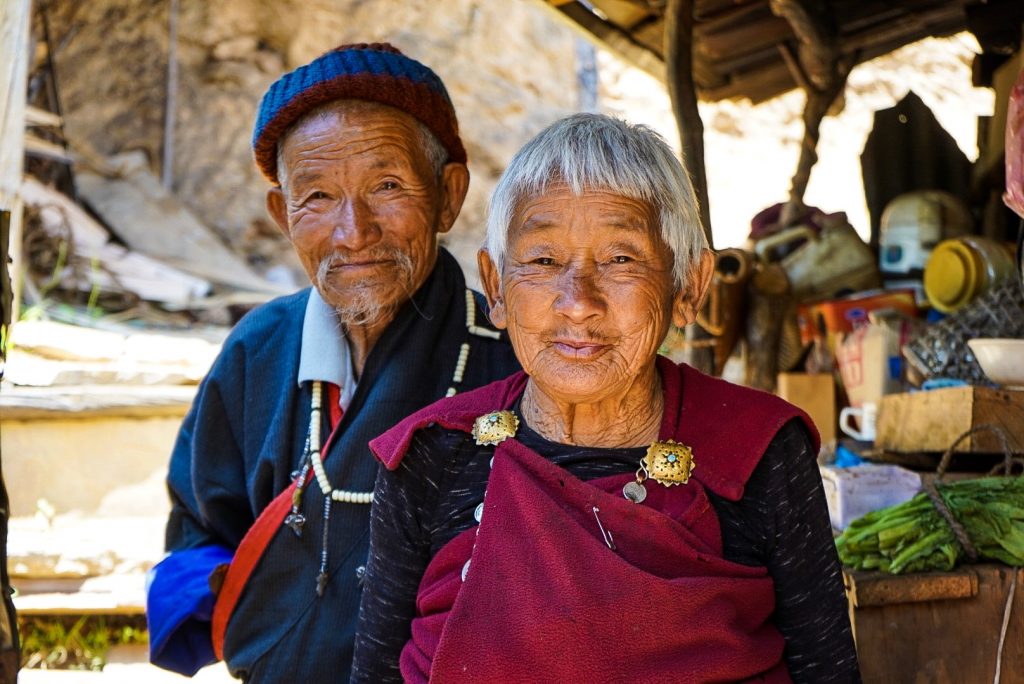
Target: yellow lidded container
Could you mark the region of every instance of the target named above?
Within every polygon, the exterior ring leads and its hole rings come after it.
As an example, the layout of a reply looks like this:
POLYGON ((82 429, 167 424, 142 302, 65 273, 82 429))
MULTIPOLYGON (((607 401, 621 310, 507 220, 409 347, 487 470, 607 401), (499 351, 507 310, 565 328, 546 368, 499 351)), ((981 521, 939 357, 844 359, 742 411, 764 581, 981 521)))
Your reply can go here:
POLYGON ((998 242, 979 236, 966 236, 941 242, 936 246, 926 264, 923 276, 924 289, 929 301, 934 308, 945 313, 956 311, 987 291, 995 284, 1014 275, 1014 265, 1012 253, 1007 247, 998 242))

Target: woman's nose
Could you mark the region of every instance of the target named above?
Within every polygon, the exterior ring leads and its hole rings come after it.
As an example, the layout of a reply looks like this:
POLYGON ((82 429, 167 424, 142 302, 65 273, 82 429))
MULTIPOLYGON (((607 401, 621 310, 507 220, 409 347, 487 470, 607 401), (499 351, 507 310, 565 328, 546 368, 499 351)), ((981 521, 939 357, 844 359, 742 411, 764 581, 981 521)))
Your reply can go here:
POLYGON ((605 300, 593 269, 574 268, 566 271, 558 282, 559 293, 555 301, 554 308, 557 313, 568 318, 574 322, 582 322, 592 317, 601 315, 605 309, 605 300))

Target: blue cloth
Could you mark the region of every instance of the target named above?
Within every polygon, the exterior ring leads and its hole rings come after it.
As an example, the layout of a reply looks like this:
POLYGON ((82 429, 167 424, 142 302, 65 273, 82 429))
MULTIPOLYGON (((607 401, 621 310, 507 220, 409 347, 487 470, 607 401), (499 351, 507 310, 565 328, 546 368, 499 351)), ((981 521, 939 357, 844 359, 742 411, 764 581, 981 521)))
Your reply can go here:
MULTIPOLYGON (((165 544, 171 554, 214 545, 234 550, 262 510, 291 483, 292 473, 300 466, 310 417, 311 385, 297 385, 302 327, 309 289, 256 308, 235 327, 202 385, 182 426, 172 454, 168 478, 172 507, 165 544)), ((368 554, 369 505, 335 502, 330 511, 328 580, 323 598, 315 592, 324 528, 324 496, 314 484, 303 496, 300 512, 307 518, 300 538, 285 528, 273 537, 238 602, 225 634, 224 653, 230 673, 249 682, 348 681, 361 591, 359 579, 368 554)), ((366 443, 414 411, 445 395, 454 373, 462 343, 471 346, 461 391, 479 386, 519 369, 506 335, 497 340, 467 334, 465 283, 456 261, 442 249, 436 267, 410 303, 403 307, 370 352, 354 394, 324 464, 332 485, 352 491, 372 491, 378 467, 366 443)), ((195 639, 190 631, 201 619, 183 622, 185 642, 195 639)), ((478 312, 476 325, 488 326, 485 316, 478 312)), ((168 601, 187 599, 168 592, 168 601)))
POLYGON ((836 449, 835 460, 833 464, 835 467, 844 468, 854 467, 866 463, 860 456, 844 446, 840 445, 836 449))
POLYGON ((202 667, 216 661, 210 637, 210 624, 215 598, 209 586, 209 577, 215 568, 231 561, 233 554, 230 549, 220 546, 206 546, 171 553, 147 574, 146 616, 149 633, 151 662, 163 668, 191 677, 202 667))

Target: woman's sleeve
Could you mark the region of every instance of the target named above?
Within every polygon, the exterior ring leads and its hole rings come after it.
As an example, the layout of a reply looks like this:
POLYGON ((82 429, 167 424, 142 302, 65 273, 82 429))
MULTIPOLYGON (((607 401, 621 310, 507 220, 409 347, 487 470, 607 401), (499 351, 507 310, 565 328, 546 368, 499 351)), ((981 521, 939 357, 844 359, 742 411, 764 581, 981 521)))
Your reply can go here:
POLYGON ((775 623, 785 639, 785 658, 794 682, 859 682, 860 678, 841 569, 836 550, 820 475, 809 437, 801 422, 794 420, 783 427, 773 440, 750 480, 744 497, 756 498, 766 519, 763 538, 765 563, 774 581, 776 601, 775 623))
POLYGON ((436 447, 424 440, 424 432, 419 432, 397 470, 391 471, 381 467, 376 482, 370 524, 370 548, 360 607, 359 624, 355 645, 352 682, 378 683, 403 682, 398 663, 401 652, 410 637, 410 625, 414 617, 418 586, 430 559, 429 517, 434 509, 439 489, 437 476, 430 478, 436 447))

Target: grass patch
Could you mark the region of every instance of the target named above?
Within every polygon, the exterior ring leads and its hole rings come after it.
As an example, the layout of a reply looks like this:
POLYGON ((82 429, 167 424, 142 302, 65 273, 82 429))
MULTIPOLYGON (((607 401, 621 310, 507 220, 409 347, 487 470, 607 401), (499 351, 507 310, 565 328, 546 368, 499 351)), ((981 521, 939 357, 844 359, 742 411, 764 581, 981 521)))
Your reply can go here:
POLYGON ((21 662, 23 668, 52 669, 103 670, 110 647, 125 644, 144 644, 149 642, 144 616, 19 616, 18 620, 21 643, 21 662))

